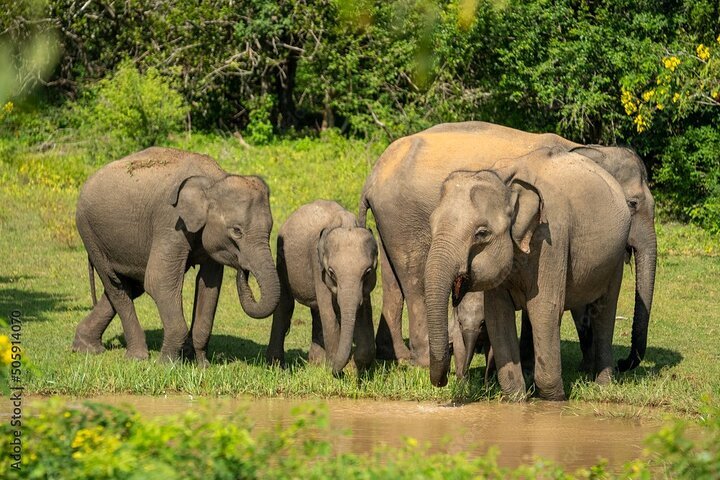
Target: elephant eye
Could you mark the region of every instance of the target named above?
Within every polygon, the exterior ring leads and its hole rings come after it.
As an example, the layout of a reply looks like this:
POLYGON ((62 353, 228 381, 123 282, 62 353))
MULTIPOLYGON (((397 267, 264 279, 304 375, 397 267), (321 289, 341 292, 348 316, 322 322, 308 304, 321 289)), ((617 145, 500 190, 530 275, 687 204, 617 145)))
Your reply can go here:
POLYGON ((334 270, 330 267, 328 267, 328 272, 331 279, 335 281, 336 280, 336 276, 334 270))
POLYGON ((638 200, 634 199, 630 199, 626 201, 628 206, 631 210, 635 210, 636 209, 638 204, 638 200))
POLYGON ((242 237, 243 235, 243 230, 238 226, 233 226, 232 229, 233 234, 238 237, 242 237))
POLYGON ((368 276, 372 271, 372 267, 368 267, 365 271, 363 275, 364 276, 368 276))
POLYGON ((480 227, 476 230, 475 235, 475 239, 478 241, 483 241, 487 240, 490 235, 490 230, 485 227, 480 227))

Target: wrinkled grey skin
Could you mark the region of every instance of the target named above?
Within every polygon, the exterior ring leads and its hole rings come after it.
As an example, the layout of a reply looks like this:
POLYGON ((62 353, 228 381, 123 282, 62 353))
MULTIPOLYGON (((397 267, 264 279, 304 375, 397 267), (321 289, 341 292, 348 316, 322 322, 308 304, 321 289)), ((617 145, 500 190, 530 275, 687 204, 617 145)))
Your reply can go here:
POLYGON ((189 351, 191 342, 198 364, 207 364, 207 348, 223 276, 223 267, 227 265, 238 270, 237 287, 241 305, 247 314, 255 318, 267 317, 275 308, 279 299, 280 286, 269 246, 269 236, 272 225, 268 187, 259 177, 231 175, 222 170, 211 157, 169 148, 150 148, 109 164, 90 177, 81 189, 76 215, 77 226, 89 258, 105 288, 104 293, 89 315, 78 325, 73 345, 73 351, 99 353, 103 351, 101 337, 116 313, 120 316, 127 345, 126 357, 141 359, 148 357, 145 335, 136 316, 133 300, 146 291, 156 303, 164 329, 161 360, 177 360, 184 345, 189 351), (193 265, 201 266, 197 277, 192 323, 189 336, 182 306, 182 291, 185 272, 193 265), (249 272, 257 279, 260 289, 260 299, 256 301, 248 285, 249 272))
POLYGON ((354 340, 356 347, 354 355, 355 364, 360 371, 368 368, 375 359, 374 334, 370 294, 376 283, 377 245, 370 229, 356 227, 356 217, 334 201, 319 200, 301 207, 290 216, 279 231, 277 245, 277 267, 281 285, 280 301, 273 317, 272 331, 266 354, 267 362, 284 364, 284 340, 290 327, 295 300, 311 309, 312 319, 312 341, 308 359, 315 363, 326 361, 330 364, 335 375, 339 375, 349 361, 354 340))
MULTIPOLYGON (((625 192, 628 203, 635 205, 628 246, 633 250, 636 262, 636 304, 633 325, 633 343, 630 356, 634 361, 620 361, 621 369, 636 365, 644 352, 654 283, 656 248, 654 225, 654 202, 647 185, 647 176, 641 160, 629 149, 616 147, 582 146, 553 134, 534 134, 483 122, 465 122, 439 125, 396 141, 380 157, 365 184, 360 204, 359 223, 364 226, 367 209, 372 209, 378 228, 383 281, 383 304, 376 341, 378 359, 411 359, 422 365, 428 365, 427 328, 423 295, 423 275, 430 241, 429 216, 438 203, 441 182, 453 171, 487 169, 499 159, 519 157, 543 146, 574 150, 592 159, 616 177, 625 192), (410 350, 404 345, 401 328, 403 300, 407 301, 410 330, 410 350)), ((591 332, 579 314, 586 310, 579 306, 577 324, 584 352, 584 364, 589 366, 591 354, 586 352, 591 332)), ((524 342, 532 338, 530 328, 524 328, 524 342)), ((481 321, 470 321, 478 326, 481 321)))
POLYGON ((425 270, 425 293, 430 344, 430 381, 437 386, 446 385, 450 361, 448 347, 448 296, 462 296, 464 291, 484 292, 485 319, 503 394, 510 399, 523 399, 526 394, 515 323, 515 310, 527 310, 532 327, 535 358, 535 383, 541 397, 552 400, 564 400, 560 355, 560 319, 564 310, 590 305, 597 311, 592 318, 594 363, 597 383, 610 382, 613 370, 612 345, 616 308, 631 218, 621 186, 605 170, 581 155, 558 150, 541 149, 522 158, 497 162, 491 170, 454 172, 443 182, 440 202, 430 217, 432 239, 425 270), (567 188, 574 185, 582 185, 584 189, 567 188))

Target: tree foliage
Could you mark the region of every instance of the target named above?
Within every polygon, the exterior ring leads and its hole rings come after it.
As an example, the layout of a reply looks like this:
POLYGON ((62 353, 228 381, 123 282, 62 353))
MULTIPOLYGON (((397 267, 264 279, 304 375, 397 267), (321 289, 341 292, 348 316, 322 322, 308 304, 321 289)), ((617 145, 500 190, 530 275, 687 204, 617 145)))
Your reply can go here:
POLYGON ((130 0, 124 1, 24 0, 0 13, 1 45, 16 45, 9 55, 18 72, 31 56, 21 46, 32 44, 33 32, 46 32, 56 38, 62 52, 51 75, 25 75, 23 85, 40 84, 56 98, 59 91, 72 100, 100 79, 111 77, 124 59, 133 62, 140 72, 155 71, 184 95, 192 128, 242 130, 258 144, 280 135, 335 127, 348 136, 394 138, 440 122, 478 119, 496 122, 531 131, 551 131, 584 143, 624 143, 635 147, 645 158, 659 192, 672 214, 720 229, 720 218, 710 212, 718 203, 716 142, 708 137, 719 122, 716 94, 720 88, 719 2, 707 0, 530 0, 357 0, 222 0, 196 1, 130 0), (686 185, 699 195, 685 196, 678 185, 686 185))

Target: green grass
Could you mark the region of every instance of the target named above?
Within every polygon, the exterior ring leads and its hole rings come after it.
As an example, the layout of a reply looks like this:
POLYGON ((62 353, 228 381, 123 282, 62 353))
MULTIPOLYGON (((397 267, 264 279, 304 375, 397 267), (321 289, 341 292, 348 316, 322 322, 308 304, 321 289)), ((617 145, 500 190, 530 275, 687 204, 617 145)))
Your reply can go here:
MULTIPOLYGON (((155 362, 163 337, 156 308, 148 296, 136 300, 137 313, 147 333, 151 361, 139 362, 125 360, 120 321, 114 320, 104 337, 108 351, 96 357, 71 353, 70 349, 75 327, 91 308, 85 253, 74 228, 74 208, 79 184, 95 167, 81 150, 67 147, 40 152, 21 149, 0 166, 0 250, 0 315, 17 308, 23 315, 23 343, 34 370, 25 377, 26 393, 45 394, 92 395, 106 393, 160 394, 181 391, 195 395, 232 395, 376 398, 424 400, 497 400, 498 387, 482 385, 483 359, 475 358, 469 384, 459 384, 452 379, 449 389, 432 388, 427 371, 412 366, 383 363, 361 379, 352 370, 343 378, 335 380, 327 369, 305 363, 310 340, 310 317, 308 309, 298 305, 286 343, 290 366, 288 370, 266 367, 262 358, 269 336, 271 319, 255 320, 244 315, 234 290, 234 272, 227 270, 211 341, 212 365, 203 371, 190 364, 167 365, 155 362)), ((660 251, 656 292, 646 359, 638 369, 617 379, 616 383, 601 389, 577 372, 579 347, 571 320, 567 315, 562 327, 563 377, 572 400, 623 403, 639 408, 656 407, 691 416, 699 411, 701 392, 720 394, 720 324, 717 311, 720 306, 720 240, 694 227, 668 223, 658 226, 660 251)), ((365 177, 385 145, 345 140, 332 135, 313 140, 287 140, 269 146, 246 149, 235 138, 212 135, 181 136, 169 141, 173 146, 210 154, 228 171, 262 175, 270 186, 275 231, 296 207, 319 198, 335 199, 354 212, 365 177)), ((634 275, 628 266, 619 305, 615 339, 615 358, 626 357, 630 340, 634 275)), ((190 316, 194 269, 186 276, 185 309, 190 316)), ((380 314, 381 285, 373 293, 376 320, 380 314)))

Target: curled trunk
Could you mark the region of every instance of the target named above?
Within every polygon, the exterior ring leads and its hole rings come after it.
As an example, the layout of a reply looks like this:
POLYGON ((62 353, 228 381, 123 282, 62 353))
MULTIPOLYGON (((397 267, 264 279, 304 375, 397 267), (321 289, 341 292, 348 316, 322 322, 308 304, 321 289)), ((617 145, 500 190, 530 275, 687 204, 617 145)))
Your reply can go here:
POLYGON ((241 305, 244 311, 252 318, 263 318, 268 316, 273 313, 279 301, 280 291, 280 285, 277 273, 272 257, 269 246, 262 248, 262 253, 253 264, 249 272, 242 270, 238 270, 237 281, 237 290, 241 305), (256 300, 248 284, 248 278, 250 273, 255 277, 260 288, 260 301, 256 300))

